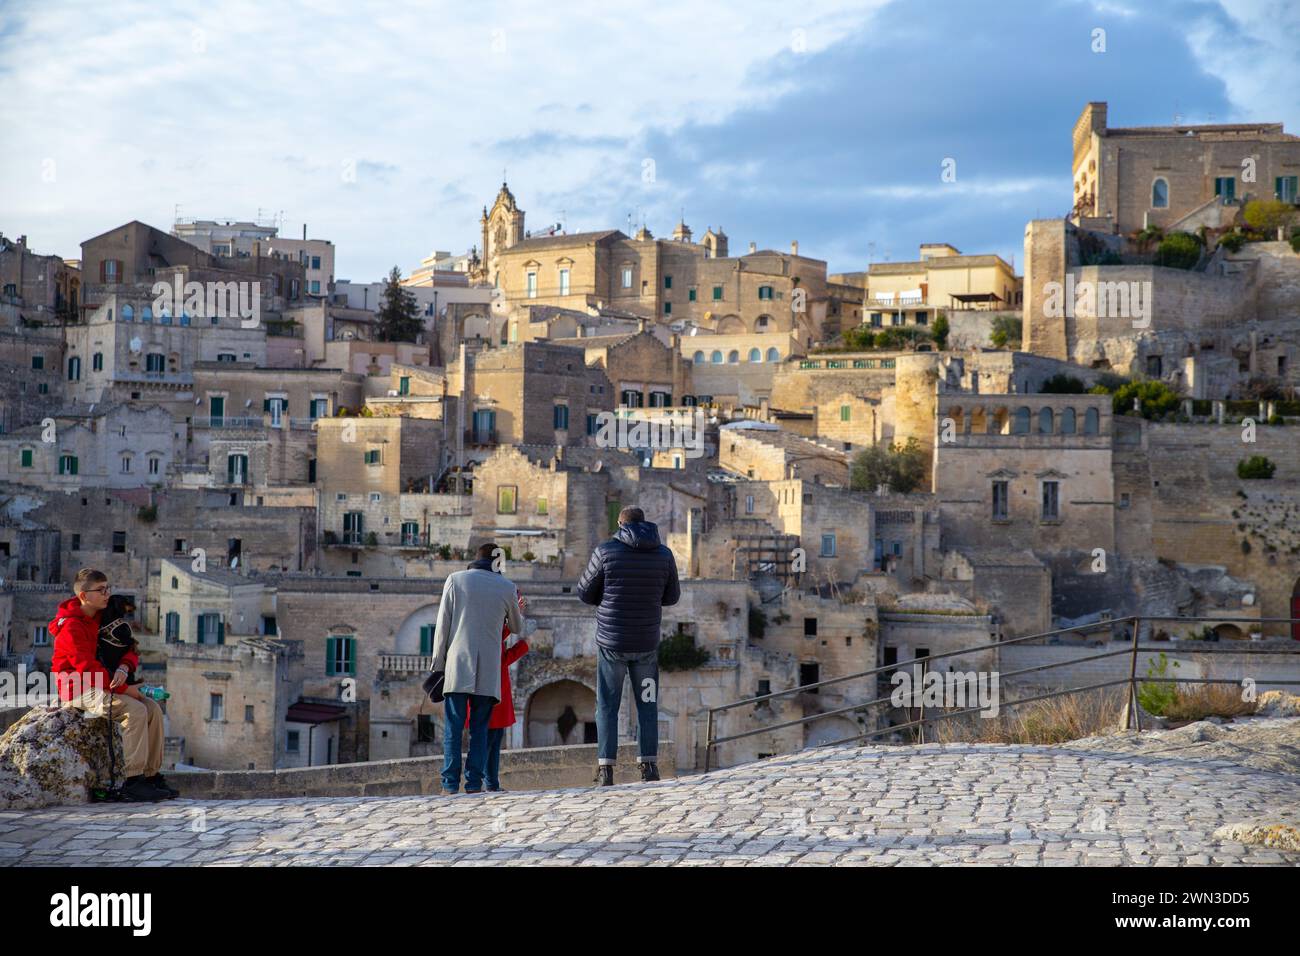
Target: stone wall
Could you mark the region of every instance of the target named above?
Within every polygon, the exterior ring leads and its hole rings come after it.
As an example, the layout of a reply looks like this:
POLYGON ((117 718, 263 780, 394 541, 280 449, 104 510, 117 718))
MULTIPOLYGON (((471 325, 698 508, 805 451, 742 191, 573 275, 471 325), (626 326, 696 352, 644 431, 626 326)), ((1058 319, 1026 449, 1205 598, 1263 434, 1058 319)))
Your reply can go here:
MULTIPOLYGON (((441 755, 434 757, 423 757, 268 771, 171 771, 167 781, 181 792, 183 799, 220 800, 322 796, 402 796, 440 793, 441 755)), ((499 778, 504 789, 515 791, 592 787, 596 762, 595 744, 502 751, 499 778)), ((640 780, 636 765, 636 743, 620 745, 615 773, 615 783, 628 783, 640 780)), ((660 740, 657 762, 662 778, 677 776, 673 742, 660 740)))

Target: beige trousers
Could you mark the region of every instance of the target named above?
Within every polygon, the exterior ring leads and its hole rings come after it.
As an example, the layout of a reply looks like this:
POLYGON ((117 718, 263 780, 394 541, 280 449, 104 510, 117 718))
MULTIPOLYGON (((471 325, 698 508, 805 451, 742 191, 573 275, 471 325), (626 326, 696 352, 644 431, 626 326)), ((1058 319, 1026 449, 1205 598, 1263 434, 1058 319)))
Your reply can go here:
POLYGON ((162 709, 156 701, 147 698, 135 699, 124 695, 93 688, 67 703, 95 716, 107 716, 109 712, 109 697, 111 701, 112 718, 121 726, 126 777, 141 775, 151 776, 160 772, 163 760, 164 736, 162 709))

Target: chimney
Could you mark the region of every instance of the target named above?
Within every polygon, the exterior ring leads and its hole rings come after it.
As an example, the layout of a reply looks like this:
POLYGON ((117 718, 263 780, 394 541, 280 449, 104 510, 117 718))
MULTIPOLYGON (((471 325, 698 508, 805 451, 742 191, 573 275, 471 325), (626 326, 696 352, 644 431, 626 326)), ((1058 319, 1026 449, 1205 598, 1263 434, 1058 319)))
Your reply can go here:
POLYGON ((799 245, 797 240, 791 242, 791 256, 798 256, 799 252, 799 245))
POLYGON ((307 241, 307 225, 305 222, 303 225, 303 241, 307 241))
POLYGON ((750 241, 748 247, 748 251, 751 255, 756 252, 756 244, 754 241, 750 241))

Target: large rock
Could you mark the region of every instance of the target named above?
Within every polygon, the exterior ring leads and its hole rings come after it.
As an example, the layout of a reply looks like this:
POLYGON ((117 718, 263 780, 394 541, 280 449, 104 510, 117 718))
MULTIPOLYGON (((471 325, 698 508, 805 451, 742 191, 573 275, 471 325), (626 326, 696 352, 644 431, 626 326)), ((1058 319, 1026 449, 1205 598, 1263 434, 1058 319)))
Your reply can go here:
POLYGON ((1256 715, 1281 717, 1290 716, 1300 716, 1300 697, 1284 691, 1268 691, 1258 697, 1256 715))
MULTIPOLYGON (((34 708, 0 736, 0 809, 32 809, 51 805, 88 803, 90 787, 108 783, 109 777, 107 718, 88 717, 81 711, 71 707, 53 708, 40 706, 34 708)), ((114 763, 119 785, 124 777, 124 761, 119 727, 113 726, 114 763)))

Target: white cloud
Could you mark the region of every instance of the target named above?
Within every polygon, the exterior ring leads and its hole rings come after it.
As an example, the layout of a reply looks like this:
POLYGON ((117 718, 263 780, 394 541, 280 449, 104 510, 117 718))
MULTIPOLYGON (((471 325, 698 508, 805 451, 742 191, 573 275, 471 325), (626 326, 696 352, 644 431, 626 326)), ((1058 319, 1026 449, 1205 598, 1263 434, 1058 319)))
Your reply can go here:
MULTIPOLYGON (((782 92, 763 77, 762 64, 792 51, 793 30, 811 55, 858 29, 880 0, 817 0, 792 9, 784 2, 613 4, 588 0, 556 5, 492 2, 454 10, 408 0, 359 11, 353 3, 319 0, 266 4, 249 0, 169 6, 135 0, 91 6, 37 1, 12 4, 10 29, 0 33, 0 117, 8 148, 0 153, 0 206, 6 213, 5 231, 25 231, 39 250, 75 257, 81 240, 134 217, 168 229, 177 204, 183 216, 251 218, 284 210, 287 232, 309 222, 311 234, 340 242, 339 276, 370 280, 395 261, 407 269, 432 247, 455 248, 476 240, 478 206, 492 199, 503 164, 519 196, 580 193, 586 183, 640 174, 640 160, 613 147, 506 155, 493 144, 540 133, 634 141, 642 129, 713 121, 782 92), (447 205, 437 199, 447 192, 475 198, 447 205), (41 179, 45 159, 54 162, 55 181, 41 179), (355 163, 355 184, 342 175, 346 162, 355 163)), ((533 204, 528 211, 540 223, 559 213, 533 204)))

